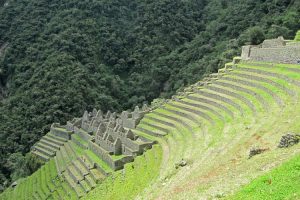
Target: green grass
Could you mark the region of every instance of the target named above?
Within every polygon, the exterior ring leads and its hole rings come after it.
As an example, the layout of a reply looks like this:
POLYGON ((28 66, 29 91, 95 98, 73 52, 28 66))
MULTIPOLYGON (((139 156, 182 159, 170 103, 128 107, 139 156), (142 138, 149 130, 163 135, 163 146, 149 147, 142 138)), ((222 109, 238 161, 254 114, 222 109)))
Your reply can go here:
POLYGON ((161 147, 155 144, 152 149, 147 151, 143 156, 137 157, 133 163, 129 163, 124 166, 124 170, 119 171, 115 172, 107 178, 93 190, 82 199, 92 200, 105 199, 109 200, 114 199, 122 199, 126 200, 128 199, 132 199, 141 192, 153 181, 158 177, 161 159, 162 159, 162 154, 161 147))
POLYGON ((300 29, 296 34, 295 39, 293 40, 297 41, 300 41, 300 29))
POLYGON ((114 170, 112 169, 111 169, 107 163, 106 163, 95 154, 91 151, 89 150, 85 150, 86 155, 88 156, 96 163, 104 170, 108 173, 110 173, 114 170))
MULTIPOLYGON (((166 104, 166 108, 182 112, 194 117, 193 121, 159 107, 154 111, 171 116, 186 123, 188 127, 183 126, 176 120, 158 116, 155 112, 148 115, 176 125, 176 129, 147 118, 144 121, 169 130, 168 136, 160 138, 150 136, 140 131, 133 131, 142 136, 157 141, 160 145, 156 145, 141 156, 136 157, 134 161, 125 165, 124 170, 114 171, 95 154, 88 150, 84 150, 72 142, 69 143, 75 152, 76 156, 86 153, 89 157, 111 175, 99 183, 96 188, 86 195, 84 199, 155 199, 159 198, 166 199, 185 199, 218 198, 224 196, 229 199, 300 199, 300 192, 296 190, 300 187, 300 163, 299 148, 295 147, 287 149, 275 149, 282 134, 289 132, 300 132, 299 116, 300 108, 294 101, 295 99, 281 89, 267 83, 239 77, 239 73, 258 76, 267 78, 287 88, 299 92, 300 88, 293 85, 284 79, 238 70, 243 67, 250 67, 284 75, 294 80, 300 80, 300 75, 290 71, 286 68, 300 68, 298 65, 290 65, 276 64, 273 68, 257 66, 253 63, 240 63, 234 73, 224 75, 244 80, 252 81, 267 88, 277 94, 285 103, 285 107, 279 108, 272 97, 263 90, 245 85, 240 85, 260 95, 269 103, 270 112, 264 112, 257 98, 242 91, 235 91, 228 87, 216 86, 236 93, 251 101, 258 111, 257 116, 254 116, 250 108, 243 102, 234 97, 208 90, 208 92, 226 97, 239 104, 243 108, 244 116, 239 115, 239 110, 219 100, 211 99, 217 103, 224 105, 234 113, 234 119, 223 110, 205 103, 198 103, 212 108, 224 117, 224 121, 217 115, 200 108, 171 101, 175 105, 179 105, 183 107, 202 111, 211 117, 216 123, 212 126, 206 120, 189 111, 166 104), (252 144, 258 144, 271 149, 267 152, 248 160, 247 155, 252 144), (289 160, 293 155, 297 155, 293 159, 272 170, 260 170, 265 166, 276 163, 276 166, 285 161, 289 160), (175 169, 175 163, 182 159, 188 160, 188 167, 175 169), (234 159, 240 160, 238 164, 231 164, 234 159), (262 138, 257 141, 252 138, 262 138), (215 193, 220 191, 226 194, 215 193)), ((43 190, 48 195, 46 184, 52 188, 54 187, 49 181, 56 176, 54 159, 49 161, 38 173, 28 179, 24 179, 24 183, 19 185, 16 192, 9 190, 3 195, 13 199, 29 198, 34 193, 27 183, 33 184, 34 178, 43 178, 36 183, 36 190, 43 190)), ((138 125, 154 132, 156 128, 142 123, 138 125)), ((187 102, 197 103, 197 100, 182 99, 187 102)), ((85 142, 79 136, 74 135, 78 141, 85 142)), ((55 186, 67 184, 56 182, 55 186)), ((123 156, 112 156, 117 160, 123 156)), ((240 84, 224 80, 229 83, 238 85, 240 84)), ((58 193, 49 198, 56 198, 58 193)), ((202 96, 197 93, 192 96, 202 96)))
POLYGON ((82 145, 87 146, 88 146, 88 142, 83 139, 79 136, 75 134, 74 134, 71 136, 82 144, 82 145))
POLYGON ((119 160, 127 156, 122 154, 120 155, 111 155, 111 157, 114 161, 119 160))
POLYGON ((227 198, 229 200, 245 200, 243 199, 252 200, 283 200, 281 199, 291 200, 300 199, 300 154, 289 160, 289 161, 274 169, 270 172, 264 175, 259 177, 251 182, 251 183, 245 186, 239 191, 234 195, 227 198))

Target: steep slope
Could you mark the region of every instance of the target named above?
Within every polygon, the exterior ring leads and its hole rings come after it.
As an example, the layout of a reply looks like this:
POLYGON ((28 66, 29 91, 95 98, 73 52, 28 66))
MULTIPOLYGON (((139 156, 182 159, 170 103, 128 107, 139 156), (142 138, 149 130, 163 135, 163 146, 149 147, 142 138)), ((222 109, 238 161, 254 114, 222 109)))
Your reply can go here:
POLYGON ((256 179, 249 184, 242 188, 239 192, 232 196, 229 196, 228 199, 267 199, 271 197, 273 199, 300 199, 299 189, 300 187, 300 180, 299 182, 300 172, 299 168, 300 164, 300 156, 298 155, 292 159, 284 163, 277 168, 274 169, 270 172, 256 179))
POLYGON ((238 54, 240 44, 258 42, 265 38, 281 36, 292 37, 299 26, 300 1, 284 0, 268 0, 264 1, 250 0, 221 1, 217 0, 204 1, 194 0, 185 1, 179 0, 158 0, 154 1, 142 0, 91 0, 9 0, 7 5, 0 8, 0 40, 9 43, 5 56, 0 59, 0 82, 6 89, 6 99, 0 103, 0 147, 3 153, 0 157, 0 184, 13 182, 16 178, 25 176, 33 172, 21 173, 28 169, 13 168, 6 164, 14 158, 16 152, 26 154, 32 145, 48 132, 51 124, 55 121, 64 123, 69 119, 95 107, 104 110, 111 109, 121 111, 158 97, 168 98, 178 90, 199 80, 206 74, 215 72, 234 56, 238 54))
MULTIPOLYGON (((67 179, 63 179, 56 184, 58 166, 55 172, 54 160, 52 159, 30 177, 20 182, 15 189, 10 189, 0 196, 4 199, 25 199, 32 195, 41 195, 35 198, 48 198, 60 199, 66 192, 71 200, 77 196, 82 196, 87 199, 201 199, 226 197, 240 199, 242 195, 234 197, 229 196, 234 193, 242 186, 292 158, 298 160, 300 153, 299 145, 283 149, 277 147, 282 136, 287 133, 300 133, 299 114, 300 69, 299 65, 270 63, 248 62, 235 58, 233 62, 228 64, 216 74, 212 74, 203 81, 189 87, 159 108, 153 110, 143 118, 136 129, 131 129, 138 135, 158 141, 160 146, 156 145, 143 156, 137 157, 133 163, 126 164, 124 170, 113 172, 90 191, 80 191, 68 188, 61 194, 59 188, 63 188, 67 179), (248 159, 249 151, 252 147, 259 147, 265 149, 263 153, 248 159), (39 181, 33 181, 35 176, 39 181), (36 184, 35 189, 30 186, 36 184), (49 178, 44 181, 43 177, 49 178), (49 176, 51 170, 53 175, 49 176)), ((91 152, 82 149, 71 141, 70 145, 79 150, 74 154, 78 157, 84 153, 95 159, 91 152)), ((274 199, 277 191, 281 189, 277 187, 274 192, 269 192, 269 198, 274 199)), ((299 191, 292 189, 288 195, 299 196, 299 191)), ((298 176, 290 181, 297 184, 298 176)), ((103 165, 98 159, 93 162, 103 165)), ((57 155, 55 159, 64 160, 57 155)))
MULTIPOLYGON (((197 136, 193 139, 195 143, 193 148, 189 144, 184 148, 184 153, 178 155, 177 160, 173 161, 164 171, 168 171, 169 176, 164 177, 156 184, 152 185, 148 191, 140 198, 151 199, 200 199, 215 198, 225 196, 235 191, 241 186, 282 163, 300 153, 299 145, 284 150, 276 148, 282 135, 288 132, 299 133, 298 115, 299 109, 299 73, 294 73, 299 70, 299 65, 274 65, 258 63, 241 63, 232 71, 227 73, 211 84, 186 96, 179 101, 173 101, 165 105, 168 111, 181 116, 185 115, 191 117, 189 121, 197 122, 192 132, 197 136), (232 112, 233 116, 226 110, 218 108, 218 112, 228 119, 223 120, 211 112, 206 112, 214 121, 216 125, 212 125, 202 114, 197 113, 197 110, 205 111, 196 106, 198 102, 207 102, 207 99, 225 106, 232 112), (261 155, 248 159, 249 151, 253 146, 257 146, 268 150, 261 155), (187 160, 188 165, 177 171, 173 165, 181 159, 187 160), (206 130, 201 126, 201 122, 206 124, 206 130), (187 103, 195 102, 194 107, 187 103), (188 151, 191 147, 193 149, 192 153, 188 151)), ((209 107, 216 109, 215 105, 210 102, 209 107)), ((177 144, 175 148, 181 149, 177 144)))

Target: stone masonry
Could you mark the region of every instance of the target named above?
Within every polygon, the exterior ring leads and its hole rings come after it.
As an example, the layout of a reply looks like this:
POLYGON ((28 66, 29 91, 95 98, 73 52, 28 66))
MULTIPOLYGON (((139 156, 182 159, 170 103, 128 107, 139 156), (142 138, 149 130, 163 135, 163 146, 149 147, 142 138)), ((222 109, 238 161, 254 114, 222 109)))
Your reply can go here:
POLYGON ((300 42, 287 43, 284 39, 283 37, 280 37, 276 39, 265 40, 262 44, 258 45, 251 45, 243 46, 242 49, 242 54, 241 56, 242 60, 250 60, 254 61, 271 62, 281 63, 294 64, 300 64, 300 42))
POLYGON ((134 129, 143 117, 149 110, 145 104, 141 110, 137 105, 133 112, 124 111, 118 115, 109 111, 105 114, 100 110, 94 109, 91 113, 85 111, 82 118, 76 118, 71 121, 67 122, 66 129, 78 136, 87 143, 86 148, 91 150, 110 166, 114 170, 122 169, 125 163, 132 162, 137 155, 141 155, 145 149, 150 148, 154 142, 134 134, 131 129, 134 129))

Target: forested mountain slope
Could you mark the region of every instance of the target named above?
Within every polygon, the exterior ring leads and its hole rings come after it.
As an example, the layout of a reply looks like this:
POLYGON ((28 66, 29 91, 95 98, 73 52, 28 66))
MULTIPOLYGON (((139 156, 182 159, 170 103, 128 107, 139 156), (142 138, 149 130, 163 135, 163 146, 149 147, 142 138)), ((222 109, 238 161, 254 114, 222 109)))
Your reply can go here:
POLYGON ((238 54, 240 45, 247 43, 258 44, 265 38, 273 38, 281 35, 291 39, 300 27, 299 18, 300 6, 298 1, 288 0, 266 0, 262 1, 252 0, 222 1, 218 0, 206 1, 191 0, 187 1, 174 0, 142 1, 76 0, 61 1, 55 0, 8 0, 8 5, 0 8, 0 44, 9 43, 0 59, 0 83, 7 92, 6 98, 0 102, 0 171, 0 183, 6 184, 35 170, 23 156, 35 142, 47 132, 52 121, 63 123, 87 109, 94 107, 104 110, 120 110, 130 108, 134 105, 159 97, 168 97, 177 90, 202 78, 204 74, 216 71, 229 59, 238 54))

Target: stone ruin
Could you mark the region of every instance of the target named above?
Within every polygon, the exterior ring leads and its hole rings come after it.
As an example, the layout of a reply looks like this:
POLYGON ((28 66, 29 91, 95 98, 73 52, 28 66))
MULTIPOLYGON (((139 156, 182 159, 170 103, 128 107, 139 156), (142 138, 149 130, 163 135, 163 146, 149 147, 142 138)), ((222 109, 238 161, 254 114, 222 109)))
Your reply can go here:
POLYGON ((137 105, 133 112, 124 111, 120 114, 112 113, 109 111, 105 114, 100 110, 94 109, 91 113, 85 111, 82 118, 75 118, 71 121, 67 121, 66 130, 72 132, 86 142, 86 145, 78 144, 78 141, 72 135, 72 140, 82 147, 91 150, 110 166, 114 170, 122 169, 125 163, 132 162, 136 156, 141 155, 147 148, 151 148, 154 142, 135 134, 132 130, 136 127, 145 114, 149 111, 148 107, 144 105, 141 110, 137 105))
POLYGON ((242 60, 258 61, 267 62, 285 63, 290 64, 300 64, 300 42, 288 42, 282 37, 278 37, 277 39, 273 39, 265 40, 262 44, 258 45, 251 45, 243 46, 242 49, 242 54, 241 56, 242 60))
POLYGON ((287 148, 297 144, 300 142, 300 134, 297 134, 289 133, 287 134, 282 136, 282 137, 278 146, 280 148, 287 148))

